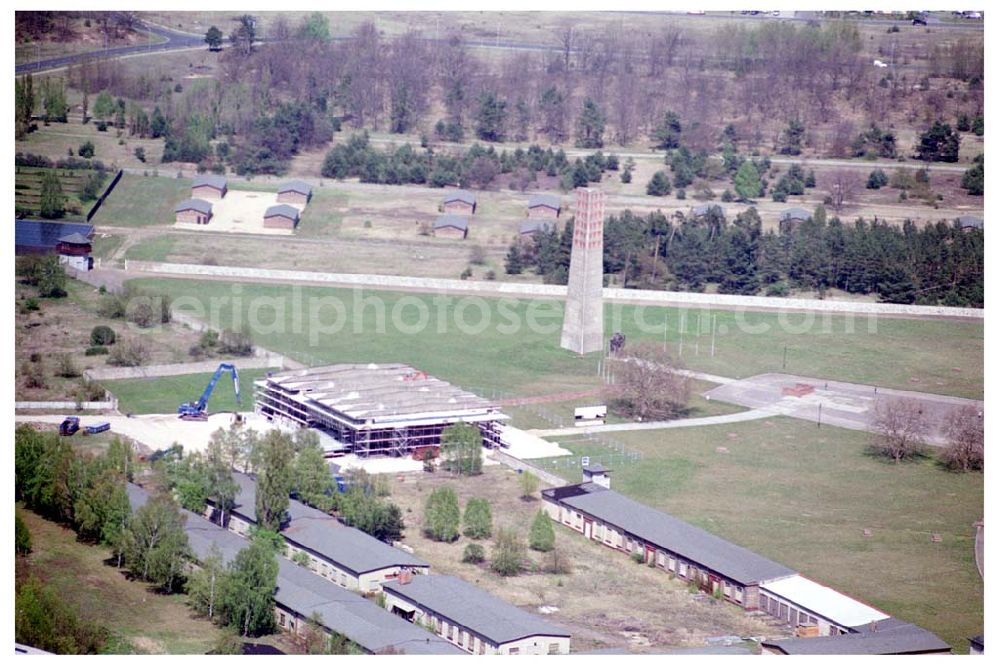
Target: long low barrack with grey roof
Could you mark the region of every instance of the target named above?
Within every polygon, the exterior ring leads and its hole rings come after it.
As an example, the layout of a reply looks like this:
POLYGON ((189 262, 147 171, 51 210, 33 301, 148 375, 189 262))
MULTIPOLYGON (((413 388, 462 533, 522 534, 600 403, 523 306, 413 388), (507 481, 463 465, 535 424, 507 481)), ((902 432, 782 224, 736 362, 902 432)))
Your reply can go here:
POLYGON ((455 642, 475 652, 476 639, 485 643, 484 651, 508 653, 512 646, 521 654, 568 653, 570 635, 568 631, 519 608, 499 599, 478 587, 453 576, 429 575, 413 577, 410 582, 396 581, 385 584, 386 606, 401 615, 420 613, 423 622, 434 624, 455 642))
MULTIPOLYGON (((278 608, 279 624, 291 631, 303 631, 310 618, 317 613, 324 628, 343 635, 369 652, 376 653, 391 649, 408 654, 462 654, 461 650, 437 636, 385 611, 363 597, 348 591, 286 559, 277 557, 279 568, 275 598, 278 608)), ((201 561, 210 555, 214 545, 225 563, 232 561, 240 551, 248 545, 246 540, 197 514, 181 509, 190 548, 196 560, 201 561)), ((145 504, 150 496, 146 490, 134 484, 127 484, 126 488, 133 512, 145 504)))
POLYGON ((793 575, 795 571, 665 513, 651 508, 597 484, 588 483, 543 491, 561 503, 620 528, 626 533, 684 557, 740 584, 749 585, 793 575))
MULTIPOLYGON (((352 576, 357 584, 349 586, 371 591, 363 583, 369 579, 364 574, 385 571, 390 575, 395 575, 395 569, 426 570, 431 565, 417 557, 383 542, 355 528, 347 526, 332 516, 292 499, 288 507, 288 521, 280 532, 292 548, 305 550, 352 576)), ((246 519, 248 526, 257 522, 255 506, 256 496, 256 482, 251 476, 239 473, 232 473, 239 489, 232 512, 233 517, 246 519)), ((231 517, 230 526, 234 526, 231 517)))

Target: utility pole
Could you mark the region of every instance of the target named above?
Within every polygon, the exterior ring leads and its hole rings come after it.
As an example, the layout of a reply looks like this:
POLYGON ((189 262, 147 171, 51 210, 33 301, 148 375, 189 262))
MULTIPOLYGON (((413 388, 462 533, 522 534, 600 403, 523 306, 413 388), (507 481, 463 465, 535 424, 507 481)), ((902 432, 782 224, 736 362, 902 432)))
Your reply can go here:
POLYGON ((818 412, 817 427, 821 427, 822 406, 822 402, 818 406, 818 412))
POLYGON ((787 355, 787 345, 785 345, 784 347, 783 358, 782 367, 783 371, 786 367, 787 355))
POLYGON ((680 338, 679 341, 679 357, 683 357, 683 345, 684 331, 686 327, 686 311, 681 312, 680 338))

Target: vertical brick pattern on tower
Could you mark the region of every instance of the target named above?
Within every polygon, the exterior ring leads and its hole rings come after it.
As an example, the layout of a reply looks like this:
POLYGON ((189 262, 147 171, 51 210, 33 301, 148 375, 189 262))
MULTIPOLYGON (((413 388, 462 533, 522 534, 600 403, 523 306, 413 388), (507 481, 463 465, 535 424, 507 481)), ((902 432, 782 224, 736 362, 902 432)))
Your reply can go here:
POLYGON ((576 188, 576 197, 574 229, 564 321, 561 339, 561 347, 582 354, 603 350, 603 234, 605 194, 597 188, 576 188))

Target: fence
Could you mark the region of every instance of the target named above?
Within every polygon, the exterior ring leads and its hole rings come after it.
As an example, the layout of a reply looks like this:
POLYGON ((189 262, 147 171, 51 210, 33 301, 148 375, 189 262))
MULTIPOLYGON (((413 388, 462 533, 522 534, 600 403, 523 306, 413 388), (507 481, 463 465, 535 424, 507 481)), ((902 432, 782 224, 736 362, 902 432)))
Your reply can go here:
POLYGON ((498 449, 490 454, 492 458, 505 465, 513 469, 521 471, 525 470, 531 472, 544 482, 556 487, 567 485, 567 480, 521 459, 516 458, 498 449))
POLYGON ((110 380, 174 376, 198 373, 210 373, 215 371, 221 362, 232 363, 240 370, 260 368, 283 367, 284 359, 280 354, 271 356, 259 356, 251 358, 221 361, 213 360, 185 363, 146 366, 138 367, 105 367, 89 369, 84 372, 84 376, 89 380, 110 380))
POLYGON ((95 203, 86 216, 87 222, 90 222, 92 218, 100 208, 104 201, 111 193, 122 177, 123 171, 119 170, 103 193, 95 203))
POLYGON ((19 401, 15 402, 15 409, 42 409, 62 411, 65 410, 117 410, 118 406, 118 400, 112 396, 112 399, 107 401, 83 401, 79 402, 69 401, 19 401))

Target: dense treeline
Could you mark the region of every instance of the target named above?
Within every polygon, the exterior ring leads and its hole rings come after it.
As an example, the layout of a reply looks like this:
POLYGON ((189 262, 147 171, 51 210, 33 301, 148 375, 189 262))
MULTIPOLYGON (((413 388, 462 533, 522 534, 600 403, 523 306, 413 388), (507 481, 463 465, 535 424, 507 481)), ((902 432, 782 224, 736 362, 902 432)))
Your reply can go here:
POLYGON ((119 62, 88 61, 70 68, 68 82, 93 97, 105 90, 116 98, 109 119, 134 134, 158 136, 148 115, 159 109, 161 135, 173 138, 182 149, 168 151, 167 158, 197 162, 210 169, 227 162, 241 173, 279 172, 297 150, 316 145, 342 124, 358 129, 421 134, 447 140, 571 142, 589 148, 648 140, 653 146, 664 114, 670 112, 688 127, 687 143, 692 151, 716 149, 718 129, 731 124, 743 150, 782 150, 782 125, 795 121, 803 145, 832 155, 848 152, 857 133, 874 123, 927 127, 935 120, 982 117, 982 46, 974 39, 935 50, 932 63, 926 51, 891 52, 893 36, 876 41, 879 56, 901 67, 875 69, 855 23, 830 21, 815 25, 768 21, 750 26, 726 23, 711 31, 685 31, 676 25, 627 32, 620 26, 585 30, 569 17, 552 31, 553 50, 509 53, 500 58, 483 57, 457 32, 437 40, 416 31, 386 38, 373 23, 361 24, 346 40, 333 41, 327 17, 315 13, 294 27, 281 15, 240 22, 270 39, 262 44, 235 33, 221 53, 218 78, 178 82, 174 72, 165 69, 130 76, 119 62), (925 78, 931 66, 950 79, 946 86, 925 78), (222 154, 207 148, 205 137, 221 146, 222 154), (184 150, 189 134, 196 150, 184 150))
POLYGON ((537 144, 525 149, 495 151, 494 146, 484 147, 476 143, 462 154, 450 154, 429 149, 416 150, 409 144, 380 151, 370 145, 368 133, 353 134, 348 141, 335 146, 327 153, 321 172, 323 176, 340 179, 357 176, 362 182, 386 184, 428 184, 434 187, 454 186, 487 188, 501 175, 510 174, 511 185, 522 191, 537 181, 538 173, 560 178, 560 185, 565 190, 599 181, 605 170, 618 170, 618 157, 613 155, 605 156, 600 152, 570 162, 563 150, 541 149, 537 144))
MULTIPOLYGON (((807 222, 785 226, 778 232, 763 232, 757 210, 750 208, 728 223, 720 207, 712 207, 702 216, 677 214, 671 219, 658 212, 640 216, 627 211, 606 219, 604 238, 604 269, 627 287, 700 291, 710 284, 717 285, 719 293, 785 295, 791 288, 814 290, 822 295, 830 287, 857 294, 876 294, 885 302, 984 307, 983 271, 984 251, 982 231, 944 222, 919 228, 908 221, 901 227, 875 220, 844 223, 838 218, 827 219, 822 205, 807 222)), ((561 229, 540 230, 531 241, 516 240, 507 254, 507 273, 518 273, 531 268, 551 282, 566 283, 572 239, 572 220, 561 229)))

